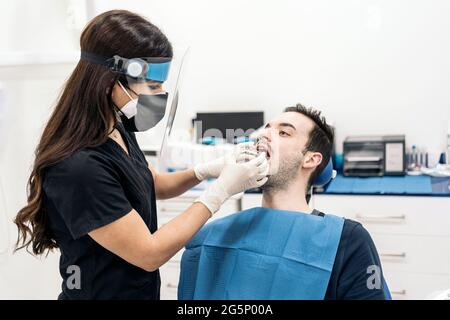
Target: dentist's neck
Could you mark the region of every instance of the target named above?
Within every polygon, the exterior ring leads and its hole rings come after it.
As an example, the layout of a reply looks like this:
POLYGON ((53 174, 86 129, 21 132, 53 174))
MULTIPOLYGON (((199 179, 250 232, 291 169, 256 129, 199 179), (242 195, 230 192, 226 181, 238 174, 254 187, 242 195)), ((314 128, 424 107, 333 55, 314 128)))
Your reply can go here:
POLYGON ((305 213, 311 213, 313 209, 309 207, 306 199, 306 195, 305 188, 306 184, 302 181, 297 180, 291 183, 283 189, 271 189, 263 191, 262 207, 275 209, 282 210, 293 211, 297 211, 305 213))

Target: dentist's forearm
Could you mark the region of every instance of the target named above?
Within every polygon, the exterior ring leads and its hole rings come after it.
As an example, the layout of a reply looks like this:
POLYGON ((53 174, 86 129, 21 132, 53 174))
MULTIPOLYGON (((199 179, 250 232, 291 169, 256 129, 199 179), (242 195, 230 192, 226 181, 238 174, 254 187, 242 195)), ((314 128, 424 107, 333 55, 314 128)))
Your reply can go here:
POLYGON ((154 175, 156 195, 157 199, 166 199, 175 197, 180 195, 187 191, 199 183, 201 182, 197 179, 193 169, 189 169, 170 173, 158 173, 154 175))
POLYGON ((177 252, 183 248, 188 242, 209 219, 211 217, 211 213, 205 205, 201 203, 193 203, 188 209, 161 227, 151 236, 150 249, 149 253, 145 255, 149 260, 148 264, 150 269, 153 271, 161 266, 174 256, 177 252))

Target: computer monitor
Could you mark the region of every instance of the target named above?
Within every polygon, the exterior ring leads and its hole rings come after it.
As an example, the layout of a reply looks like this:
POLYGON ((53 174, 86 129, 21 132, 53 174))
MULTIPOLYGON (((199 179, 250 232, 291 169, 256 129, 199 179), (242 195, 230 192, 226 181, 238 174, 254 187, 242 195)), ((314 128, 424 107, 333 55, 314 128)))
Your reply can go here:
POLYGON ((197 113, 196 117, 193 121, 196 132, 196 138, 198 142, 202 142, 207 138, 221 138, 229 143, 235 143, 239 141, 239 138, 248 138, 252 132, 264 125, 264 112, 260 111, 256 112, 213 112, 197 113))

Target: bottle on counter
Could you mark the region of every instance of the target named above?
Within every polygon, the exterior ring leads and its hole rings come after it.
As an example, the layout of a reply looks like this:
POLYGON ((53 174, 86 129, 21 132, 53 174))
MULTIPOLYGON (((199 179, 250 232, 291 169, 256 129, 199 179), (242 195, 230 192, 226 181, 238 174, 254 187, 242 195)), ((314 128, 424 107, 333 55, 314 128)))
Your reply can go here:
POLYGON ((447 142, 446 159, 446 163, 449 164, 450 164, 450 124, 449 127, 447 134, 447 142))

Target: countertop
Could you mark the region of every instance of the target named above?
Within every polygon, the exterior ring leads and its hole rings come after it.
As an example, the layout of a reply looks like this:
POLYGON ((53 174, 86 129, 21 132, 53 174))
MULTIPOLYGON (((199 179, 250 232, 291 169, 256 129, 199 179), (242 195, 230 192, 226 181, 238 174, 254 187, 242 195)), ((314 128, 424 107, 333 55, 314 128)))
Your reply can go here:
POLYGON ((325 188, 324 190, 316 193, 323 194, 373 195, 420 196, 439 196, 450 197, 450 178, 440 178, 423 175, 419 176, 395 176, 373 177, 348 177, 338 174, 325 188))

